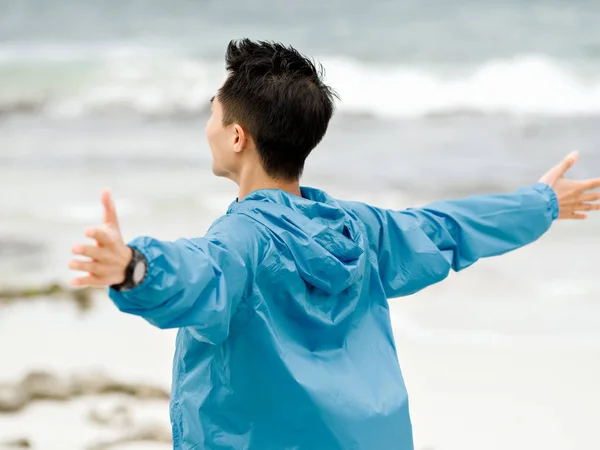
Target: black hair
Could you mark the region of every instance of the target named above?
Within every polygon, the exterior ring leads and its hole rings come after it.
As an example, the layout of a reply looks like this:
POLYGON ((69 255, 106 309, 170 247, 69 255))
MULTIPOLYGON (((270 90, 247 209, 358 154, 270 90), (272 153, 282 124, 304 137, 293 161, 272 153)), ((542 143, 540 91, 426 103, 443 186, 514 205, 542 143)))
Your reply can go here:
POLYGON ((271 177, 288 181, 297 180, 302 174, 306 158, 323 138, 334 111, 335 92, 323 82, 323 68, 301 54, 295 48, 278 43, 243 39, 231 41, 227 47, 226 58, 227 78, 217 95, 223 109, 223 122, 225 126, 238 123, 253 139, 265 171, 271 177))

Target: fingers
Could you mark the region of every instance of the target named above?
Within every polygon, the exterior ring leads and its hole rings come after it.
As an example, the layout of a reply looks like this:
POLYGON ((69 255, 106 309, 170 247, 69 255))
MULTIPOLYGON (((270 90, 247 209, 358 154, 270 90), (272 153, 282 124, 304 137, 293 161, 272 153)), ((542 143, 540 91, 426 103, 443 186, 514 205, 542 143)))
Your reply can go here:
POLYGON ((573 203, 569 210, 576 211, 589 211, 600 210, 600 203, 596 203, 600 198, 600 192, 593 192, 591 193, 586 193, 579 195, 573 203))
POLYGON ((600 210, 600 204, 594 203, 581 203, 577 205, 576 205, 574 209, 577 210, 581 211, 585 211, 600 210))
POLYGON ((79 277, 71 279, 70 285, 74 287, 84 287, 88 286, 95 287, 105 287, 110 285, 111 283, 104 279, 93 275, 89 275, 87 276, 79 277))
POLYGON ((556 181, 563 177, 566 172, 572 167, 579 158, 579 152, 571 152, 558 164, 548 171, 540 180, 540 181, 552 186, 556 181))
POLYGON ((118 229, 119 225, 115 206, 113 201, 109 190, 105 189, 102 193, 102 202, 104 209, 104 224, 118 229))
POLYGON ((561 214, 560 218, 565 219, 584 220, 588 218, 587 214, 582 213, 572 212, 566 212, 568 213, 561 214))
POLYGON ((85 236, 92 239, 96 240, 100 246, 108 246, 114 243, 115 239, 114 232, 110 229, 106 227, 90 227, 85 230, 85 236))
POLYGON ((589 193, 583 194, 579 197, 579 201, 582 202, 594 202, 600 200, 600 192, 595 192, 593 193, 589 193))
POLYGON ((586 212, 600 210, 600 203, 579 202, 567 206, 566 208, 562 208, 559 215, 559 218, 564 219, 576 219, 580 220, 588 218, 587 214, 581 212, 586 210, 586 212))
POLYGON ((73 246, 72 253, 76 255, 87 256, 90 260, 73 259, 69 261, 68 266, 71 270, 87 272, 93 275, 107 275, 110 271, 110 266, 112 265, 114 257, 110 251, 110 250, 92 245, 79 245, 81 244, 73 246))
POLYGON ((557 178, 564 176, 567 171, 576 163, 579 158, 579 152, 571 152, 556 166, 554 170, 556 171, 557 178))
POLYGON ((585 180, 584 183, 584 190, 591 190, 595 189, 600 188, 600 178, 596 178, 596 179, 585 180))
POLYGON ((71 259, 68 264, 69 269, 82 272, 86 272, 86 275, 71 280, 71 286, 85 286, 106 287, 111 285, 120 283, 124 278, 124 269, 120 266, 116 266, 112 261, 102 262, 95 260, 81 260, 71 259))
POLYGON ((103 275, 104 271, 105 271, 102 265, 94 261, 72 260, 68 262, 68 267, 72 270, 87 272, 91 274, 96 276, 103 275))
POLYGON ((75 245, 72 249, 72 253, 76 255, 85 256, 95 260, 101 262, 107 261, 109 257, 104 249, 96 246, 90 245, 75 245))
MULTIPOLYGON (((76 271, 87 272, 87 277, 74 278, 71 283, 72 286, 94 286, 98 287, 107 286, 114 283, 107 282, 105 278, 111 274, 112 255, 111 249, 90 245, 77 244, 73 246, 71 250, 74 255, 79 255, 91 258, 85 260, 77 259, 73 259, 68 262, 69 269, 76 271)), ((99 244, 104 243, 105 245, 113 241, 112 237, 108 236, 106 230, 102 228, 91 228, 86 231, 86 236, 96 239, 99 244)))

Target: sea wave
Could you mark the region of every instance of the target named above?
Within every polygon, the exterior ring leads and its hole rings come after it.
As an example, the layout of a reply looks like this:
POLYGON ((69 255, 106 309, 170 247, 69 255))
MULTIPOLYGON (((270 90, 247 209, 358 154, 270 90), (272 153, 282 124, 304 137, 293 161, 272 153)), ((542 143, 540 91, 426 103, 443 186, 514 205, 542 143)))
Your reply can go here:
MULTIPOLYGON (((146 116, 175 117, 203 114, 208 112, 208 101, 226 75, 222 61, 198 59, 166 48, 126 47, 91 47, 87 52, 79 48, 50 47, 14 49, 0 47, 0 115, 21 114, 40 114, 68 118, 99 114, 130 113, 146 116)), ((433 65, 371 64, 345 58, 320 58, 326 72, 326 80, 341 96, 337 110, 342 114, 373 116, 379 118, 407 118, 451 114, 493 114, 559 116, 600 115, 600 76, 586 75, 576 67, 542 55, 524 55, 506 59, 485 61, 470 67, 441 68, 433 65)))

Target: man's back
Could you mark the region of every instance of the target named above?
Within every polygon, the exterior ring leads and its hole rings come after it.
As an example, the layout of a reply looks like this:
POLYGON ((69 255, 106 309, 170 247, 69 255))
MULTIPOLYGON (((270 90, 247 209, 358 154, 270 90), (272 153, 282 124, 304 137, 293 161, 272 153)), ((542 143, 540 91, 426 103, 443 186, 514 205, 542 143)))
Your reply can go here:
POLYGON ((165 243, 142 237, 132 243, 149 260, 149 278, 131 293, 111 292, 111 297, 123 311, 139 313, 140 303, 146 303, 144 317, 159 327, 179 327, 174 368, 171 411, 175 448, 238 449, 413 449, 407 394, 394 347, 387 298, 410 293, 444 278, 453 265, 457 270, 481 256, 500 253, 534 240, 547 229, 556 213, 551 189, 540 184, 511 195, 474 197, 428 210, 386 211, 358 203, 336 201, 320 190, 302 188, 302 197, 271 189, 254 191, 241 202, 233 202, 227 214, 215 223, 204 238, 165 243), (504 213, 489 224, 459 213, 461 206, 478 206, 485 217, 487 204, 504 213), (502 233, 517 216, 521 216, 520 239, 503 239, 502 233), (450 227, 443 207, 459 210, 450 227), (481 237, 500 227, 490 244, 481 237))
POLYGON ((173 408, 174 437, 184 449, 194 446, 210 449, 344 449, 413 448, 406 392, 396 357, 387 302, 362 225, 324 194, 314 190, 304 190, 303 195, 321 203, 275 191, 254 192, 242 202, 233 204, 227 216, 209 232, 213 239, 221 239, 220 234, 235 227, 243 238, 255 245, 247 262, 255 267, 231 320, 229 336, 217 346, 207 342, 201 331, 190 327, 179 330, 173 389, 173 408))

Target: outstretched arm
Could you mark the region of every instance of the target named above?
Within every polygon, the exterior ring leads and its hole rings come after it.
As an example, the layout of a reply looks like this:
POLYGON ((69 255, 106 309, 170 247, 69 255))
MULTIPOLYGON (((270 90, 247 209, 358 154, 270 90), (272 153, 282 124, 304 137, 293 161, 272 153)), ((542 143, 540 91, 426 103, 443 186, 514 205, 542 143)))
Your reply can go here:
POLYGON ((471 265, 479 259, 502 254, 533 242, 548 230, 555 218, 582 219, 586 217, 582 212, 600 208, 594 201, 600 199, 600 195, 589 191, 600 186, 600 179, 577 181, 565 179, 564 174, 577 160, 578 154, 571 154, 541 178, 540 182, 530 187, 521 189, 511 194, 497 195, 477 195, 457 200, 437 202, 422 208, 413 208, 402 211, 385 210, 357 203, 351 207, 371 230, 375 230, 374 236, 381 280, 388 297, 397 297, 414 293, 445 278, 451 270, 459 271, 471 265))
POLYGON ((147 262, 147 270, 144 280, 136 287, 126 291, 109 290, 110 297, 121 311, 141 316, 151 323, 161 328, 194 327, 197 335, 207 342, 218 343, 228 337, 230 320, 243 296, 250 279, 248 272, 252 264, 245 260, 253 254, 250 248, 251 242, 239 233, 227 233, 221 221, 214 225, 205 237, 167 242, 148 237, 139 237, 126 245, 121 234, 114 206, 109 194, 105 191, 103 198, 105 217, 103 226, 87 229, 85 235, 96 240, 97 245, 75 245, 72 253, 89 257, 87 261, 73 260, 68 264, 71 269, 88 272, 86 276, 72 279, 72 285, 105 287, 117 285, 124 281, 126 268, 132 256, 132 247, 143 254, 147 262))

